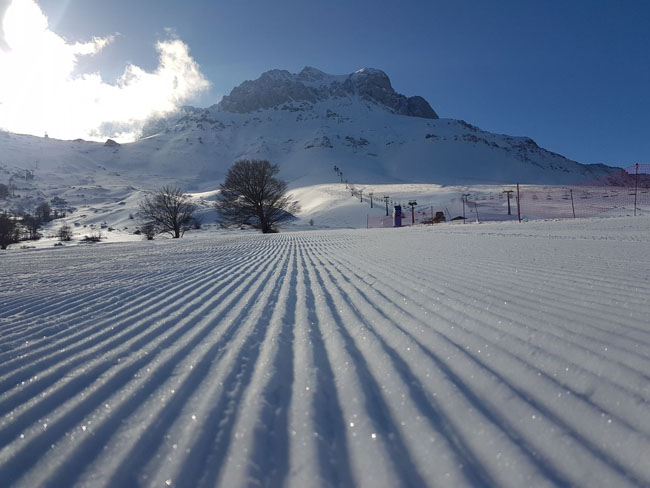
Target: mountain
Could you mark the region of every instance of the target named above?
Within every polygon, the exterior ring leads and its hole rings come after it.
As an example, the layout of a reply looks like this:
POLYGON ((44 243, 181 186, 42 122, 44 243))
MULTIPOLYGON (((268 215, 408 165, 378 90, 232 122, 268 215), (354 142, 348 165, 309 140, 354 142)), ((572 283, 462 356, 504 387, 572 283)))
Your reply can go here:
POLYGON ((330 99, 358 98, 365 101, 373 102, 388 109, 394 114, 434 119, 439 117, 425 99, 418 96, 408 98, 395 92, 387 75, 381 70, 369 68, 361 69, 347 76, 333 76, 311 67, 305 67, 297 76, 285 70, 272 70, 262 74, 260 78, 254 81, 246 81, 222 99, 218 106, 222 111, 238 113, 249 113, 254 111, 274 108, 293 102, 305 102, 314 103, 326 101, 330 99))
POLYGON ((420 182, 448 184, 499 183, 564 184, 599 178, 610 173, 612 168, 604 165, 583 165, 540 147, 530 138, 489 133, 461 120, 441 119, 425 99, 418 96, 407 97, 394 91, 388 75, 377 69, 365 68, 347 75, 331 75, 307 66, 297 75, 284 70, 272 70, 251 81, 245 81, 217 104, 205 109, 187 107, 165 118, 150 121, 143 130, 143 140, 136 145, 156 147, 156 151, 183 152, 190 156, 202 175, 201 181, 211 178, 219 178, 233 161, 240 158, 267 158, 281 165, 284 177, 298 185, 321 182, 335 163, 351 181, 370 182, 420 182))
POLYGON ((427 101, 418 96, 407 97, 396 92, 386 74, 378 69, 364 68, 348 75, 330 75, 309 66, 296 75, 284 70, 271 70, 253 81, 245 81, 217 104, 207 108, 185 107, 175 113, 150 121, 145 125, 141 139, 133 143, 111 146, 87 142, 39 141, 35 138, 27 138, 21 148, 1 146, 8 136, 0 139, 0 164, 12 162, 26 169, 63 151, 66 163, 75 165, 94 164, 116 171, 166 175, 192 188, 210 189, 216 186, 232 163, 239 158, 266 158, 281 166, 282 174, 293 186, 320 183, 331 179, 331 168, 336 164, 351 182, 464 184, 479 183, 498 183, 565 184, 598 178, 611 172, 612 168, 602 165, 583 165, 540 147, 530 138, 489 133, 461 120, 441 119, 427 101))
POLYGON ((0 132, 0 183, 13 184, 21 198, 11 200, 10 208, 31 210, 39 201, 58 196, 88 208, 103 202, 135 209, 141 190, 171 183, 196 192, 215 190, 233 162, 241 158, 266 159, 279 164, 282 176, 296 193, 305 196, 312 185, 341 182, 332 169, 336 165, 343 173, 343 178, 356 185, 405 184, 467 185, 484 184, 568 184, 601 178, 621 170, 602 165, 583 165, 540 147, 530 138, 490 133, 461 120, 439 118, 435 110, 420 96, 403 96, 394 90, 388 76, 378 69, 365 68, 347 75, 331 75, 308 66, 296 75, 283 70, 272 70, 235 88, 217 104, 207 108, 184 107, 177 112, 148 122, 139 141, 126 144, 58 140, 0 132))

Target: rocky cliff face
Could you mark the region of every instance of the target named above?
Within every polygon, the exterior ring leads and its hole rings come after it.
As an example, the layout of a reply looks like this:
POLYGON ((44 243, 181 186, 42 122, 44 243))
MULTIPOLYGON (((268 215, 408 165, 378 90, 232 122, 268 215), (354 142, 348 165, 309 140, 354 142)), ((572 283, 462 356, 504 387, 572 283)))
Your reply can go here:
POLYGON ((438 115, 424 98, 418 96, 408 97, 395 92, 387 75, 381 69, 365 68, 348 75, 336 76, 327 74, 314 68, 307 67, 297 74, 293 74, 285 70, 271 70, 261 75, 256 81, 246 81, 236 88, 217 105, 219 109, 226 112, 245 113, 276 107, 292 102, 308 102, 313 103, 331 98, 357 97, 381 106, 396 114, 437 120, 438 115))

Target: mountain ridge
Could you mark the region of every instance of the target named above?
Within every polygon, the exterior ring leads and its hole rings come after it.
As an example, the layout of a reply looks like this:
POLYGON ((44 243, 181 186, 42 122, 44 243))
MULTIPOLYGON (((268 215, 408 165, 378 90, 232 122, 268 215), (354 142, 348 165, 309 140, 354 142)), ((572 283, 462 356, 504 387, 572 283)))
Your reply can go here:
POLYGON ((248 80, 233 89, 229 95, 224 96, 217 106, 220 110, 237 113, 247 113, 276 107, 289 102, 314 102, 326 100, 333 97, 342 98, 357 95, 363 99, 375 102, 396 114, 431 119, 439 118, 437 114, 425 99, 419 96, 407 97, 395 91, 387 74, 377 68, 363 68, 347 75, 330 75, 312 67, 306 67, 295 75, 286 70, 269 70, 255 80, 248 80))
POLYGON ((81 141, 64 141, 0 132, 0 183, 8 184, 11 177, 18 181, 28 170, 35 178, 22 184, 33 200, 24 200, 27 208, 44 195, 55 195, 67 186, 112 185, 134 192, 154 188, 163 184, 175 184, 191 191, 211 191, 218 187, 232 163, 239 159, 267 159, 280 166, 280 175, 293 189, 346 181, 357 184, 432 184, 445 186, 487 184, 570 184, 601 178, 620 170, 603 165, 584 165, 542 148, 529 138, 490 133, 462 120, 407 116, 382 102, 381 96, 371 97, 361 88, 365 86, 380 87, 389 99, 409 100, 394 91, 384 71, 366 68, 349 75, 329 75, 314 68, 306 68, 297 74, 275 69, 257 78, 274 81, 256 86, 255 90, 275 86, 275 81, 297 81, 316 90, 304 93, 324 93, 312 101, 298 97, 246 113, 225 110, 224 104, 201 108, 187 106, 172 114, 150 121, 137 141, 120 145, 81 141), (356 89, 346 92, 342 86, 352 76, 356 89), (334 165, 342 170, 343 178, 333 173, 334 165), (363 83, 375 77, 369 85, 363 83))
MULTIPOLYGON (((290 190, 304 207, 299 220, 307 227, 312 217, 325 227, 363 226, 368 211, 347 189, 346 181, 367 192, 387 192, 399 200, 414 198, 421 204, 453 206, 458 194, 489 185, 477 191, 500 193, 502 184, 510 188, 516 183, 536 185, 561 185, 600 179, 621 170, 603 165, 583 165, 540 147, 530 138, 490 133, 462 120, 408 116, 389 104, 391 100, 400 103, 410 99, 396 93, 385 73, 368 69, 356 72, 349 91, 343 88, 348 76, 329 75, 310 67, 295 75, 278 69, 259 77, 265 81, 252 88, 257 91, 280 86, 275 105, 244 113, 226 110, 228 103, 204 108, 186 106, 173 113, 148 122, 139 141, 123 144, 77 140, 70 141, 0 132, 0 182, 9 187, 12 196, 0 201, 0 209, 18 215, 33 211, 42 201, 66 202, 67 222, 81 229, 113 228, 132 233, 142 193, 168 185, 178 186, 194 194, 207 222, 215 222, 210 202, 233 162, 239 159, 267 159, 280 166, 280 177, 287 181, 290 190), (287 99, 284 83, 295 84, 297 76, 311 99, 296 95, 287 99), (369 97, 363 86, 378 90, 379 95, 369 97), (333 172, 336 166, 343 174, 333 172)), ((273 100, 264 93, 258 93, 260 99, 273 100)), ((370 213, 383 212, 382 208, 372 208, 370 213)))

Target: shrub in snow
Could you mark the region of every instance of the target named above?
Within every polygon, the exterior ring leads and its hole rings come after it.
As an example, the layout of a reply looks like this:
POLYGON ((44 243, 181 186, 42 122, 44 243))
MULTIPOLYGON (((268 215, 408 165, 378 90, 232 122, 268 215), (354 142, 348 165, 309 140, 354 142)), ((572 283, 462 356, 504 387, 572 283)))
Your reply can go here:
POLYGON ((72 235, 73 235, 72 229, 69 225, 65 224, 58 229, 57 236, 58 237, 60 241, 69 241, 72 239, 72 235))
POLYGON ((156 226, 153 222, 147 222, 140 226, 140 227, 137 231, 138 234, 143 234, 147 240, 153 240, 155 235, 159 233, 156 226))
POLYGON ((100 231, 96 233, 92 233, 89 237, 88 235, 84 236, 83 241, 84 242, 89 243, 100 242, 103 238, 100 231))
POLYGON ((13 243, 18 242, 19 236, 19 232, 15 220, 7 214, 0 214, 0 249, 6 249, 8 245, 13 243))
POLYGON ((190 222, 191 227, 196 230, 200 230, 202 227, 203 220, 202 219, 200 216, 195 216, 197 217, 193 217, 190 222))

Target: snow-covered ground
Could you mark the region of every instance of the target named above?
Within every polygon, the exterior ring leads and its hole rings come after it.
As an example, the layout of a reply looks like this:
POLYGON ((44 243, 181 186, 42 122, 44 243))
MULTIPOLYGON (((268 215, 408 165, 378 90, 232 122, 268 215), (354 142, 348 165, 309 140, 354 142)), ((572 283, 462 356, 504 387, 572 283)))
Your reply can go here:
POLYGON ((650 217, 430 226, 425 228, 292 232, 273 235, 209 233, 188 238, 17 251, 0 254, 0 478, 2 486, 389 486, 572 486, 650 486, 650 256, 648 249, 650 217))

